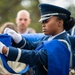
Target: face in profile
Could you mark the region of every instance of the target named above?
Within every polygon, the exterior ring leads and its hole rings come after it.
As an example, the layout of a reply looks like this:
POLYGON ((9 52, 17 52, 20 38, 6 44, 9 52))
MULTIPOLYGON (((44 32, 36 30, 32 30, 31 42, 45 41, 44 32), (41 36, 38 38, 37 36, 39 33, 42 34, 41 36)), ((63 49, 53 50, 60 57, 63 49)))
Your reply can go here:
POLYGON ((56 35, 58 32, 60 20, 58 20, 56 16, 54 16, 46 20, 42 21, 42 30, 44 34, 49 35, 56 35))

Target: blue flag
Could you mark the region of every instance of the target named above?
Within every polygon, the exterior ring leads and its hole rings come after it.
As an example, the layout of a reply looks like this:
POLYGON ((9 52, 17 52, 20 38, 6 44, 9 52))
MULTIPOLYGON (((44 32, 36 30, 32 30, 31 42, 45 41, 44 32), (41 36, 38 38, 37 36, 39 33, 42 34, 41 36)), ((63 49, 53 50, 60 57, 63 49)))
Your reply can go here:
MULTIPOLYGON (((1 54, 0 55, 0 56, 2 60, 3 65, 7 70, 9 72, 15 74, 22 74, 26 72, 30 69, 29 65, 24 69, 21 71, 17 73, 18 72, 16 72, 8 65, 5 55, 1 54)), ((11 46, 13 44, 11 43, 12 41, 11 37, 6 34, 0 34, 0 41, 7 46, 11 46)))

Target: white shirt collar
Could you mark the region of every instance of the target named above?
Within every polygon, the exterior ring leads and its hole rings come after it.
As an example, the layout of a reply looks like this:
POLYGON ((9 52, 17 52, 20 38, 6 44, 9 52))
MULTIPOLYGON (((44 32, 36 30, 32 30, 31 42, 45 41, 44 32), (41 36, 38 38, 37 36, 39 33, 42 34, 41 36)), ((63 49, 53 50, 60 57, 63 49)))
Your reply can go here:
POLYGON ((27 28, 26 32, 22 33, 18 32, 19 34, 24 35, 28 34, 28 30, 27 28))

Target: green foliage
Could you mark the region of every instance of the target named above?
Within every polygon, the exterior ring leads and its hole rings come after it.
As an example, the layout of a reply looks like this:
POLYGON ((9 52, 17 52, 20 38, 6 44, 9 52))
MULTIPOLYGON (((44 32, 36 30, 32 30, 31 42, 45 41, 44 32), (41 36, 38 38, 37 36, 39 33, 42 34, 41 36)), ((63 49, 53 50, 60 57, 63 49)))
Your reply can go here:
POLYGON ((71 11, 71 16, 75 18, 75 6, 72 5, 67 8, 71 11))
POLYGON ((14 17, 11 16, 14 16, 15 10, 14 9, 17 5, 18 4, 19 5, 21 1, 22 0, 0 0, 0 24, 2 24, 2 23, 12 20, 10 19, 14 17))

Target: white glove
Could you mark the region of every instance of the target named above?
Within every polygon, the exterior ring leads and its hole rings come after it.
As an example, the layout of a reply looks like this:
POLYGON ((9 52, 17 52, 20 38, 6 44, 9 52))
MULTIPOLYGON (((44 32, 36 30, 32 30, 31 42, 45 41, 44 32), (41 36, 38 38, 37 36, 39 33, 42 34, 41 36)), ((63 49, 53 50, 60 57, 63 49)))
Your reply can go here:
POLYGON ((14 41, 17 45, 22 39, 22 36, 13 30, 9 28, 6 28, 4 31, 4 33, 8 34, 14 41))
POLYGON ((3 54, 2 51, 2 50, 5 45, 1 42, 0 43, 0 53, 3 54))

